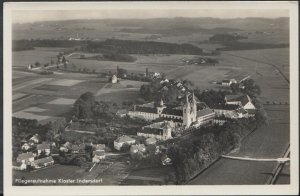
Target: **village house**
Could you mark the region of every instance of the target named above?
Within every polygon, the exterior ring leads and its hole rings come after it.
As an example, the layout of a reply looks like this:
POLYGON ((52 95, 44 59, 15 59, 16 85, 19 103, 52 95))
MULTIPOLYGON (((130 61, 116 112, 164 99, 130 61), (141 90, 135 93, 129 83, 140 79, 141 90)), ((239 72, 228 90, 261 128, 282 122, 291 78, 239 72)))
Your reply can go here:
POLYGON ((131 145, 135 143, 136 141, 136 140, 128 136, 124 135, 120 137, 114 141, 114 148, 117 150, 121 150, 122 147, 126 145, 131 145))
POLYGON ((24 162, 26 164, 30 163, 30 162, 34 161, 34 157, 35 157, 33 153, 32 152, 29 152, 25 153, 19 154, 16 160, 19 164, 19 162, 24 162))
POLYGON ((35 143, 37 144, 38 143, 41 141, 40 136, 37 134, 33 135, 29 140, 31 140, 35 143))
POLYGON ((48 157, 47 157, 39 159, 36 160, 31 163, 31 166, 35 168, 36 169, 46 167, 54 164, 54 161, 52 157, 50 156, 48 157))
POLYGON ((70 149, 71 151, 72 145, 70 142, 67 142, 61 146, 59 150, 62 152, 68 152, 70 149))
POLYGON ((32 140, 28 140, 28 142, 27 142, 30 147, 36 146, 35 145, 36 143, 32 140))
POLYGON ((18 170, 22 170, 20 171, 25 170, 27 169, 27 166, 25 162, 17 162, 19 163, 14 163, 12 167, 14 168, 12 169, 18 170))
POLYGON ((105 146, 106 148, 105 144, 94 144, 93 147, 94 151, 105 151, 105 146))
POLYGON ((145 142, 147 145, 155 145, 157 141, 155 138, 149 137, 151 138, 147 138, 145 142))
POLYGON ((224 79, 223 81, 222 79, 221 85, 224 86, 231 86, 233 84, 237 84, 237 80, 235 79, 224 79))
POLYGON ((132 145, 130 149, 130 153, 133 154, 140 153, 138 152, 142 153, 145 153, 146 152, 146 148, 144 144, 139 144, 135 145, 132 145))
POLYGON ((115 84, 116 83, 118 82, 118 79, 116 75, 113 75, 111 79, 111 83, 115 84))
POLYGON ((26 151, 30 149, 31 147, 28 143, 24 143, 21 148, 21 149, 26 151))
POLYGON ((92 162, 97 163, 101 162, 100 161, 100 160, 105 159, 105 152, 103 151, 94 151, 93 154, 92 162))
POLYGON ((50 145, 51 144, 43 142, 42 144, 38 144, 37 146, 37 150, 38 156, 41 155, 42 151, 43 153, 44 151, 45 155, 50 155, 51 152, 50 145))
POLYGON ((71 146, 71 152, 75 154, 80 153, 85 153, 85 146, 86 148, 85 144, 78 144, 80 145, 75 144, 71 146))
POLYGON ((126 109, 119 109, 116 113, 117 116, 123 118, 124 116, 125 118, 128 112, 126 109))
POLYGON ((162 154, 161 161, 162 165, 171 165, 172 164, 172 160, 165 154, 163 156, 162 154))

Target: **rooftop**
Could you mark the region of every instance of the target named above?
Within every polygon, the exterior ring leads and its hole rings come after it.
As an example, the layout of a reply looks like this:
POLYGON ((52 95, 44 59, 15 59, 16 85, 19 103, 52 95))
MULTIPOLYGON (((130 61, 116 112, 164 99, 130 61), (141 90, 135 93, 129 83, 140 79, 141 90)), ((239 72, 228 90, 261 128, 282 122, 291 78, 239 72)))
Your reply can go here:
POLYGON ((35 160, 34 162, 33 160, 33 163, 39 165, 37 164, 42 164, 52 162, 54 162, 53 158, 50 156, 51 157, 47 157, 35 160))
POLYGON ((37 150, 51 149, 50 148, 50 144, 46 143, 41 143, 43 144, 38 144, 37 146, 37 150))
POLYGON ((117 142, 125 142, 134 141, 136 140, 126 135, 124 135, 115 140, 117 142))
POLYGON ((99 150, 105 150, 105 144, 95 144, 94 147, 96 151, 99 150))
POLYGON ((214 111, 211 109, 205 109, 197 111, 197 117, 200 117, 205 116, 210 114, 214 114, 214 111))
POLYGON ((29 153, 23 153, 18 155, 17 159, 23 160, 31 158, 35 157, 34 156, 32 152, 27 152, 29 153))
POLYGON ((94 151, 94 155, 97 156, 104 156, 105 154, 105 152, 103 151, 94 151))
POLYGON ((137 145, 132 145, 131 148, 133 150, 144 151, 145 149, 145 145, 144 144, 141 144, 137 145))

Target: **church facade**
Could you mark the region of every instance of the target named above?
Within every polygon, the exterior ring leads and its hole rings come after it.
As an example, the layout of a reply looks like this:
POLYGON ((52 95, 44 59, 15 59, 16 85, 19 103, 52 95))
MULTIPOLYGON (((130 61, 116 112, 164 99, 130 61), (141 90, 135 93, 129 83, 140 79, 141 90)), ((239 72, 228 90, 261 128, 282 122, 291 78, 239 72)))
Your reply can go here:
POLYGON ((189 128, 193 123, 203 124, 203 121, 211 121, 214 117, 214 111, 208 108, 205 109, 204 113, 203 110, 198 110, 197 106, 197 102, 193 93, 189 95, 186 95, 185 100, 183 105, 166 105, 162 100, 158 103, 153 102, 141 105, 134 106, 133 110, 129 111, 128 115, 133 118, 141 118, 150 121, 154 120, 161 119, 161 121, 171 121, 177 126, 189 128))

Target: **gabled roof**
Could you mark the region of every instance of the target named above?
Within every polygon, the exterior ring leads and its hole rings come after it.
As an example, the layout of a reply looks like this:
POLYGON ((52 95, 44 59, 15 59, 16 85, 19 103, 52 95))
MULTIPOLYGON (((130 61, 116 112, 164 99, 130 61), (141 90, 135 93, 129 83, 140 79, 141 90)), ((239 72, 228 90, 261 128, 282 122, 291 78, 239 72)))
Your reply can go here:
POLYGON ((53 159, 52 156, 48 157, 47 157, 35 160, 35 161, 32 162, 37 165, 39 164, 41 164, 53 162, 55 161, 53 159))
POLYGON ((132 145, 131 148, 133 150, 144 151, 146 149, 144 144, 140 144, 138 145, 132 145))
POLYGON ((229 105, 225 104, 221 104, 213 106, 213 109, 224 110, 235 110, 239 108, 239 105, 231 105, 227 104, 229 105))
POLYGON ((148 113, 155 113, 156 114, 157 113, 157 109, 155 108, 148 107, 136 106, 135 111, 143 112, 148 113))
POLYGON ((172 115, 177 116, 183 116, 183 111, 181 110, 173 109, 169 108, 165 108, 162 110, 162 114, 172 115))
POLYGON ((105 150, 105 144, 97 144, 95 145, 94 146, 94 147, 96 151, 99 150, 105 150))
POLYGON ((74 151, 83 150, 85 149, 85 144, 80 144, 78 145, 72 145, 71 149, 74 151))
POLYGON ((210 114, 214 114, 214 111, 213 110, 208 108, 209 109, 205 109, 197 111, 197 117, 200 117, 205 116, 210 114))
POLYGON ((50 148, 50 144, 46 143, 41 143, 43 144, 38 144, 37 146, 37 150, 51 149, 50 148))
POLYGON ((119 142, 125 142, 134 141, 136 140, 126 135, 124 135, 120 137, 116 140, 114 141, 119 142))
POLYGON ((239 102, 237 101, 241 102, 242 106, 244 106, 248 103, 251 102, 251 98, 247 95, 242 95, 238 94, 240 95, 226 95, 225 98, 227 102, 239 102))
POLYGON ((32 152, 27 152, 29 153, 23 153, 18 155, 17 159, 24 160, 31 158, 35 157, 34 156, 32 152))
POLYGON ((148 143, 153 143, 157 141, 155 138, 149 137, 151 138, 147 138, 146 141, 148 143))
POLYGON ((105 154, 105 152, 103 151, 94 151, 94 156, 104 156, 105 154))
POLYGON ((247 109, 245 110, 249 113, 247 114, 255 114, 256 113, 256 109, 247 109))
POLYGON ((142 129, 137 132, 149 134, 159 135, 162 135, 163 133, 163 129, 161 128, 144 127, 142 129))

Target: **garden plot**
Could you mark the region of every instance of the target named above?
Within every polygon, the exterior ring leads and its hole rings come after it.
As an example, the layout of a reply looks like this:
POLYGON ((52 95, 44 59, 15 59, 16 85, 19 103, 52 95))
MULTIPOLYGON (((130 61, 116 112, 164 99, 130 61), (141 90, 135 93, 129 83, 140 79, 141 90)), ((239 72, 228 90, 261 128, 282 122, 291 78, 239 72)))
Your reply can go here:
POLYGON ((24 110, 13 113, 13 116, 19 118, 31 119, 35 119, 39 121, 44 120, 51 118, 51 116, 38 115, 34 113, 36 113, 43 112, 47 110, 36 107, 29 107, 31 108, 24 109, 24 110))
POLYGON ((15 90, 19 90, 22 89, 26 87, 33 86, 43 83, 48 82, 54 79, 50 78, 38 78, 40 79, 36 79, 25 82, 18 85, 15 85, 13 88, 14 92, 15 90))
POLYGON ((84 82, 84 80, 80 80, 66 79, 60 79, 58 80, 57 80, 50 82, 50 85, 66 86, 73 86, 82 82, 84 82))
POLYGON ((75 99, 62 98, 58 98, 54 100, 47 103, 47 104, 62 105, 72 105, 75 101, 75 99))

